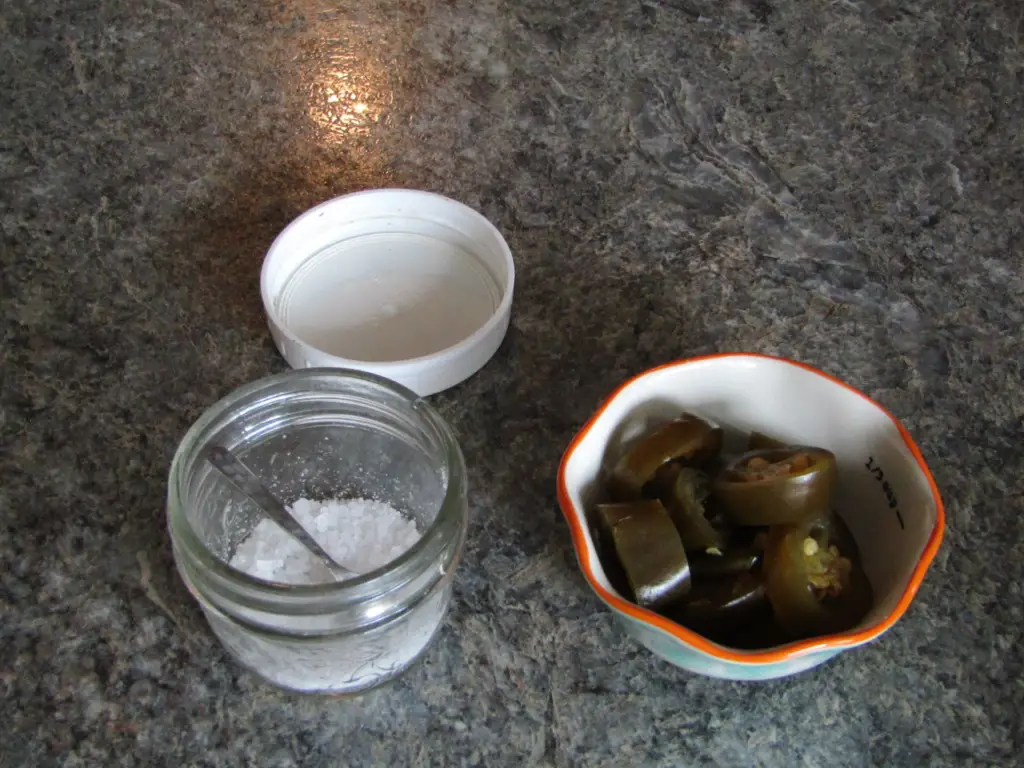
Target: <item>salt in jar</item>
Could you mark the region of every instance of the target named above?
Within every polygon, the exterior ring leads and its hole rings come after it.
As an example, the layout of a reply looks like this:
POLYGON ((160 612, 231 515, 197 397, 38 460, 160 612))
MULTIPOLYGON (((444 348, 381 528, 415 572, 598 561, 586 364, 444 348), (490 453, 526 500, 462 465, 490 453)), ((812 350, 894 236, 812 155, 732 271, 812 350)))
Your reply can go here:
POLYGON ((423 654, 443 621, 451 600, 451 581, 464 544, 468 516, 464 459, 452 431, 431 406, 406 388, 372 374, 336 369, 304 369, 273 376, 242 387, 209 409, 187 433, 173 458, 166 509, 177 569, 223 645, 242 665, 280 687, 305 692, 354 695, 396 677, 423 654), (309 554, 272 524, 204 459, 208 446, 225 445, 254 470, 273 493, 286 502, 331 554, 357 553, 347 566, 359 575, 337 582, 303 558, 309 554))

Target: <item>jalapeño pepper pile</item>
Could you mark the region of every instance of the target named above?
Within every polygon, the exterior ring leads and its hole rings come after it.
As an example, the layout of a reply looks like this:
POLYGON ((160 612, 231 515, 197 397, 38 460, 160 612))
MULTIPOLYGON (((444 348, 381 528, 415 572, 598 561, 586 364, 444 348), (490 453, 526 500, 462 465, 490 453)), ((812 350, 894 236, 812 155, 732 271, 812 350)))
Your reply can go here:
POLYGON ((615 588, 635 601, 723 645, 748 649, 764 648, 800 639, 853 628, 872 606, 871 587, 861 567, 856 542, 829 503, 837 480, 836 458, 829 451, 809 446, 787 446, 757 432, 750 436, 747 453, 732 458, 722 455, 722 430, 691 414, 685 414, 638 440, 613 468, 607 485, 611 502, 597 505, 594 525, 603 565, 615 588))

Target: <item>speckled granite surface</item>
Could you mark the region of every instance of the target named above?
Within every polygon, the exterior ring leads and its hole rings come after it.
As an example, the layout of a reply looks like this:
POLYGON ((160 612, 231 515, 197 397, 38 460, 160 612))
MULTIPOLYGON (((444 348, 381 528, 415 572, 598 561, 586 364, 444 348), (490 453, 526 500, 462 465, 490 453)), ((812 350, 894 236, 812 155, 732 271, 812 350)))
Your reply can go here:
POLYGON ((521 0, 8 0, 0 10, 0 285, 2 392, 0 464, 0 766, 667 765, 735 766, 1012 765, 1024 751, 1022 616, 1024 572, 1023 342, 1024 15, 1015 0, 976 3, 953 0, 521 0), (267 687, 226 659, 173 570, 162 516, 166 470, 179 437, 204 408, 241 383, 283 368, 262 323, 256 280, 262 253, 274 234, 302 209, 338 193, 391 183, 445 192, 482 210, 505 232, 519 263, 513 328, 501 352, 476 378, 433 399, 459 432, 471 471, 473 520, 454 610, 426 662, 393 687, 350 703, 290 697, 267 687), (950 524, 945 544, 909 614, 880 641, 794 679, 750 686, 700 679, 661 663, 625 637, 579 577, 552 487, 559 454, 591 410, 624 377, 663 360, 716 350, 754 350, 794 356, 849 380, 894 410, 917 438, 943 492, 950 524))

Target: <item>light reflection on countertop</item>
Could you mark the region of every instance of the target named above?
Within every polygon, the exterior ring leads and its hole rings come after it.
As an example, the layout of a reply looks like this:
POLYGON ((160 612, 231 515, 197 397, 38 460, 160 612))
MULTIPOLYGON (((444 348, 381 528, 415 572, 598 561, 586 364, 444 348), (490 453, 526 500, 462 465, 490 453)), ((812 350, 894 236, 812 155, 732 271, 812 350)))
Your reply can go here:
POLYGON ((387 85, 387 72, 358 52, 348 38, 325 40, 319 44, 315 54, 316 63, 308 89, 308 104, 309 116, 322 132, 327 140, 334 142, 353 137, 368 135, 372 127, 380 120, 393 97, 387 85))

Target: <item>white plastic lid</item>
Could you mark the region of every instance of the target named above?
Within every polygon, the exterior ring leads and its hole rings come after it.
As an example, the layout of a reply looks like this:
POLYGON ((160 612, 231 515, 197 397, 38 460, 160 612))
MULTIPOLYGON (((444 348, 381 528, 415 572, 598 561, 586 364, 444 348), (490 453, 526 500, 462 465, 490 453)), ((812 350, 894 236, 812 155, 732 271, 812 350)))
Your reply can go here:
POLYGON ((271 333, 278 349, 292 367, 342 367, 378 373, 425 396, 453 386, 476 372, 494 355, 508 328, 514 285, 514 266, 510 249, 497 229, 482 215, 461 203, 433 193, 385 188, 334 198, 302 214, 280 233, 265 256, 261 277, 261 293, 271 333))

